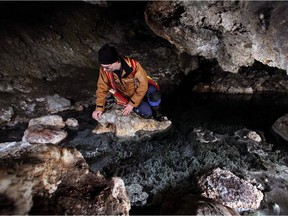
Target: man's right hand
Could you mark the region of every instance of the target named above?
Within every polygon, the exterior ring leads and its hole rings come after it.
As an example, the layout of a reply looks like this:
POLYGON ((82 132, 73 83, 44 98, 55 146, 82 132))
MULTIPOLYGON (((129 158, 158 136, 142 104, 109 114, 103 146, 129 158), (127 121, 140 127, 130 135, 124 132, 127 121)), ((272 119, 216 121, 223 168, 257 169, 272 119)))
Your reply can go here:
POLYGON ((99 121, 100 118, 103 112, 101 111, 94 111, 92 114, 92 118, 98 121, 99 121))

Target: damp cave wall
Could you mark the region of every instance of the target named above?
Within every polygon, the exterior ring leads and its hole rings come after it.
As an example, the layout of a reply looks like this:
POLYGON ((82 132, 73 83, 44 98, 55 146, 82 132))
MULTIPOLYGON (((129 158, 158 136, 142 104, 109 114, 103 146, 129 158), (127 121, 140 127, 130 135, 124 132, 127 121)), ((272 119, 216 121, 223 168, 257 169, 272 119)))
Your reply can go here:
MULTIPOLYGON (((144 67, 147 71, 162 87, 165 96, 180 86, 184 79, 191 78, 191 87, 202 81, 207 82, 211 81, 210 67, 219 67, 217 59, 203 56, 192 56, 188 49, 183 52, 175 42, 164 37, 154 28, 147 24, 144 14, 148 4, 154 4, 154 2, 139 1, 84 2, 80 1, 42 2, 33 1, 29 2, 0 2, 0 41, 0 61, 1 65, 0 76, 0 91, 1 123, 26 121, 30 118, 52 112, 47 107, 47 98, 57 95, 70 101, 71 105, 81 104, 87 106, 94 105, 95 98, 96 82, 98 74, 97 51, 105 43, 110 43, 116 46, 120 53, 136 58, 144 67)), ((165 6, 168 13, 173 13, 164 1, 163 7, 159 6, 159 13, 165 12, 165 6)), ((183 40, 183 46, 188 42, 183 40)), ((156 6, 161 2, 155 2, 156 6)))

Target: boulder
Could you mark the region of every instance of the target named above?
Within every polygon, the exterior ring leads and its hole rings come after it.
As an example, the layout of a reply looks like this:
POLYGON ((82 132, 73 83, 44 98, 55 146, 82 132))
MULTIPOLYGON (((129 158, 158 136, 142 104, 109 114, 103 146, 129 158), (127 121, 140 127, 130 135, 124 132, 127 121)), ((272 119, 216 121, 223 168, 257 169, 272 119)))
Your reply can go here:
POLYGON ((279 136, 283 139, 288 142, 288 113, 286 114, 275 121, 276 122, 272 125, 272 129, 274 133, 278 136, 279 136))
POLYGON ((198 184, 202 192, 202 196, 220 201, 222 204, 232 208, 239 212, 254 210, 258 209, 263 198, 263 193, 257 189, 257 188, 247 181, 238 177, 229 171, 220 169, 221 168, 216 168, 210 173, 205 174, 198 179, 198 184))
POLYGON ((52 113, 56 113, 64 110, 68 110, 70 108, 71 104, 71 102, 67 99, 63 97, 61 97, 57 94, 56 94, 52 96, 47 96, 46 102, 47 104, 47 108, 46 106, 47 111, 51 112, 52 113))
POLYGON ((117 177, 107 179, 98 172, 91 172, 88 166, 80 152, 74 148, 67 148, 49 144, 39 145, 32 145, 26 142, 15 142, 11 143, 0 143, 0 155, 1 159, 0 166, 0 181, 1 185, 0 190, 1 203, 0 208, 0 214, 24 215, 27 214, 50 214, 55 215, 59 214, 88 215, 128 215, 130 208, 130 202, 126 192, 123 180, 117 177))
POLYGON ((102 133, 109 132, 113 133, 116 137, 120 138, 124 138, 135 137, 138 132, 153 133, 161 132, 169 128, 172 122, 168 120, 160 122, 153 119, 145 119, 139 116, 133 112, 126 116, 122 115, 122 111, 123 107, 118 105, 114 104, 111 109, 106 110, 102 115, 99 121, 99 123, 93 131, 93 133, 99 134, 102 133))
POLYGON ((74 118, 68 118, 65 122, 66 126, 74 128, 77 128, 79 125, 78 120, 74 118))
POLYGON ((26 129, 22 138, 22 142, 23 141, 31 143, 48 144, 50 143, 53 144, 58 144, 66 138, 68 134, 66 131, 62 130, 61 129, 66 126, 61 116, 55 115, 48 115, 50 116, 45 116, 29 120, 28 128, 26 129))
POLYGON ((285 42, 287 35, 287 24, 288 16, 286 10, 288 6, 287 2, 234 1, 154 1, 148 3, 145 12, 145 18, 148 25, 156 34, 168 40, 171 44, 175 45, 180 52, 185 52, 193 56, 203 56, 207 59, 216 59, 223 70, 235 73, 237 73, 240 67, 247 67, 252 65, 256 60, 271 67, 276 67, 287 71, 288 65, 287 55, 288 47, 285 42))
POLYGON ((28 127, 30 127, 36 125, 43 125, 43 126, 52 128, 57 129, 61 129, 65 127, 65 124, 61 116, 57 115, 47 115, 49 116, 44 116, 37 118, 31 119, 29 122, 28 127))
POLYGON ((68 134, 66 131, 62 130, 57 130, 49 128, 45 128, 45 126, 41 125, 34 125, 26 129, 22 138, 22 141, 31 143, 36 144, 47 144, 49 143, 54 144, 58 144, 66 138, 68 134))

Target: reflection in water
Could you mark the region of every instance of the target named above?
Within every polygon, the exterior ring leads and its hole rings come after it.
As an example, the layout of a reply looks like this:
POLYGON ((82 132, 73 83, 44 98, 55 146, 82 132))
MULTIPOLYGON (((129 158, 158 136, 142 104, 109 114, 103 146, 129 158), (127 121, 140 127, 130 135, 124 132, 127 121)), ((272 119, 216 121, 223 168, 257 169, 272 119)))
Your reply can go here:
POLYGON ((172 119, 174 125, 176 125, 183 131, 190 131, 195 127, 202 127, 218 133, 229 133, 239 129, 246 128, 252 130, 259 130, 265 133, 265 137, 269 140, 274 138, 271 135, 271 127, 276 120, 288 112, 288 99, 287 94, 265 94, 243 95, 232 95, 203 93, 196 93, 186 94, 182 91, 181 95, 177 93, 173 96, 169 96, 174 100, 164 100, 165 113, 172 119))

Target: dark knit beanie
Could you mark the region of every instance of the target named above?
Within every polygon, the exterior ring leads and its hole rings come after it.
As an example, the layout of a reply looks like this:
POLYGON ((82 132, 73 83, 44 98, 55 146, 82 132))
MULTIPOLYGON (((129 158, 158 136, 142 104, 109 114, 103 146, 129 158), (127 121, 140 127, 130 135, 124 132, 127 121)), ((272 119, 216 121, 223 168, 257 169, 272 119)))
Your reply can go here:
POLYGON ((119 56, 117 51, 116 48, 107 44, 105 44, 99 49, 98 54, 98 58, 99 64, 111 64, 119 60, 119 56))

